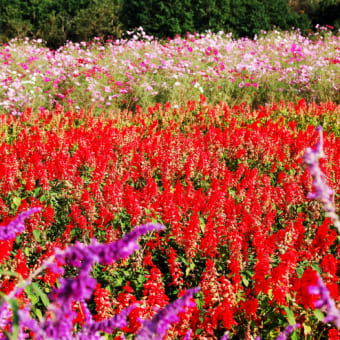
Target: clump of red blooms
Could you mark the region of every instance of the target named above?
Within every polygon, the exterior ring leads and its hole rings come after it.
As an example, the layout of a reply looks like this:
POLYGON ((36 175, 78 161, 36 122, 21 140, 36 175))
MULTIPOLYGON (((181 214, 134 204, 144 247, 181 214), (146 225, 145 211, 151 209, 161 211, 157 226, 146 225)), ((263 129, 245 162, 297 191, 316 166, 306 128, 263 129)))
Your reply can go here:
MULTIPOLYGON (((143 237, 141 250, 130 258, 95 266, 92 275, 98 283, 88 304, 95 321, 103 321, 118 315, 125 307, 136 306, 130 311, 129 323, 116 332, 117 340, 124 334, 137 334, 144 320, 152 318, 191 287, 202 287, 196 298, 197 306, 188 305, 186 313, 179 313, 177 322, 167 329, 165 338, 217 339, 227 332, 230 339, 264 337, 288 324, 287 310, 301 326, 296 331, 302 336, 308 336, 309 329, 316 336, 322 332, 335 339, 338 331, 318 322, 314 312, 319 296, 310 294, 309 286, 317 286, 319 274, 335 303, 339 303, 340 247, 331 219, 324 216, 323 206, 306 197, 313 189, 311 176, 303 161, 305 149, 316 144, 320 137, 315 127, 324 121, 323 146, 327 159, 320 159, 320 166, 328 184, 335 192, 340 192, 340 149, 339 130, 335 125, 340 109, 335 103, 309 104, 301 100, 298 104, 282 102, 252 110, 244 105, 232 107, 222 103, 218 106, 209 106, 203 96, 200 102, 189 101, 187 107, 172 108, 171 104, 157 105, 145 112, 138 107, 135 113, 126 111, 95 116, 91 111, 71 112, 57 106, 54 112, 43 110, 37 112, 25 111, 22 116, 0 115, 0 216, 4 227, 17 215, 33 207, 42 208, 27 220, 25 232, 13 239, 0 242, 0 262, 4 271, 13 271, 27 278, 55 253, 54 248, 64 249, 78 241, 88 245, 94 237, 103 244, 115 242, 137 225, 157 221, 166 227, 165 231, 143 237)), ((43 289, 51 290, 60 284, 62 274, 49 268, 38 275, 37 281, 43 289)), ((80 330, 84 322, 85 301, 75 301, 72 307, 75 328, 80 330)), ((0 291, 9 295, 18 282, 17 278, 2 274, 0 291)), ((19 296, 22 308, 29 305, 28 292, 22 291, 19 296)), ((339 201, 335 195, 334 207, 339 210, 339 201)))

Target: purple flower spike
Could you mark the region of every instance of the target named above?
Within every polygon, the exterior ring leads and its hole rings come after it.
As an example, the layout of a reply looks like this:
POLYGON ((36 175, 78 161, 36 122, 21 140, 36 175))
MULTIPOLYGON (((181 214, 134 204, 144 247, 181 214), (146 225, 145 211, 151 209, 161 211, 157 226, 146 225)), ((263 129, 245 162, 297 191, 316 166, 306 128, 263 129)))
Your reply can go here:
POLYGON ((44 334, 39 324, 36 320, 32 319, 30 315, 30 310, 26 309, 19 309, 18 311, 20 322, 20 327, 23 328, 27 328, 34 332, 35 334, 35 339, 38 340, 44 340, 44 334))
POLYGON ((160 224, 153 224, 149 223, 137 227, 127 234, 121 239, 116 242, 109 244, 100 244, 96 243, 90 247, 90 251, 98 257, 98 262, 104 265, 110 264, 114 261, 116 261, 122 258, 126 258, 139 248, 137 241, 141 236, 151 231, 157 231, 164 230, 164 226, 160 224))
POLYGON ((40 207, 29 208, 28 210, 21 213, 13 220, 6 226, 0 228, 0 240, 6 241, 11 240, 13 240, 16 236, 18 234, 22 233, 25 229, 25 227, 24 220, 34 213, 41 211, 40 207))
POLYGON ((288 325, 284 330, 276 339, 277 340, 286 340, 291 333, 296 329, 300 327, 300 324, 296 323, 298 324, 292 325, 288 325))
POLYGON ((191 338, 192 331, 190 328, 189 330, 185 335, 183 339, 184 340, 190 340, 191 338))
POLYGON ((56 300, 60 303, 65 307, 72 303, 72 301, 77 301, 83 299, 89 299, 91 296, 94 289, 96 285, 96 279, 92 278, 86 273, 81 272, 76 278, 60 279, 61 287, 56 290, 49 296, 52 301, 56 300))
POLYGON ((334 202, 334 191, 326 184, 325 176, 321 170, 319 166, 319 159, 325 157, 323 150, 323 137, 322 128, 320 125, 317 129, 318 133, 319 131, 320 140, 316 147, 314 151, 310 148, 306 148, 304 157, 304 161, 308 168, 313 178, 313 182, 314 192, 309 194, 308 193, 308 198, 314 199, 320 201, 323 205, 327 217, 329 217, 332 219, 335 226, 340 234, 340 221, 335 209, 334 202))
POLYGON ((318 278, 317 286, 309 286, 309 294, 314 295, 320 295, 320 299, 314 303, 315 307, 325 311, 327 314, 323 321, 325 323, 332 322, 336 327, 340 328, 340 311, 337 309, 335 301, 332 299, 328 290, 324 284, 320 276, 318 278))
MULTIPOLYGON (((11 323, 12 311, 10 307, 7 302, 3 302, 1 306, 0 304, 0 330, 5 328, 7 325, 11 323)), ((2 332, 0 331, 0 335, 0 339, 2 339, 2 332)))
POLYGON ((230 332, 226 331, 220 340, 228 340, 229 338, 229 333, 230 332))
POLYGON ((155 340, 162 339, 171 324, 175 322, 179 321, 178 314, 185 311, 185 307, 193 307, 197 304, 191 301, 193 295, 199 291, 199 288, 193 288, 188 290, 184 296, 168 305, 163 309, 156 314, 151 320, 146 320, 142 321, 142 327, 137 334, 135 340, 155 340))
POLYGON ((94 322, 85 328, 85 332, 88 331, 91 333, 95 333, 99 331, 110 333, 113 331, 111 330, 122 328, 128 326, 127 317, 130 313, 130 312, 137 306, 133 305, 130 306, 126 308, 117 315, 107 320, 105 320, 98 322, 94 322))

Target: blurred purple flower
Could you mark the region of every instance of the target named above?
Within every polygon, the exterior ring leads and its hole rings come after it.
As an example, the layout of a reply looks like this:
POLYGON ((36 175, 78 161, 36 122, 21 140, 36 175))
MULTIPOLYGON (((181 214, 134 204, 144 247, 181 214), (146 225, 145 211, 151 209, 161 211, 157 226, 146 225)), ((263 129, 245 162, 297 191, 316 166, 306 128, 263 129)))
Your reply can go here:
POLYGON ((96 285, 96 280, 90 277, 88 273, 84 272, 80 272, 78 276, 74 278, 60 279, 61 287, 56 290, 49 296, 52 301, 56 301, 64 306, 71 304, 73 300, 74 301, 78 301, 82 299, 89 299, 91 296, 94 289, 96 285))
POLYGON ((61 264, 73 266, 79 268, 79 275, 74 278, 64 278, 60 280, 61 286, 50 295, 50 299, 59 303, 63 306, 69 306, 74 301, 85 300, 90 298, 94 289, 97 281, 90 276, 91 270, 94 263, 108 264, 131 255, 134 251, 139 249, 138 238, 150 231, 165 229, 161 224, 146 224, 137 227, 129 233, 125 235, 123 239, 117 241, 110 244, 100 244, 93 240, 93 244, 87 246, 78 242, 73 246, 62 251, 56 252, 56 258, 61 264))
POLYGON ((126 258, 139 248, 137 241, 143 235, 151 231, 158 230, 162 230, 165 228, 160 224, 152 224, 151 223, 143 225, 137 227, 127 234, 121 239, 115 242, 108 244, 100 244, 94 238, 92 245, 84 245, 78 242, 73 246, 61 251, 56 251, 56 258, 61 264, 65 264, 77 267, 87 271, 91 268, 92 264, 96 262, 106 265, 118 260, 122 258, 126 258))
POLYGON ((191 338, 192 331, 190 328, 187 333, 185 335, 183 339, 184 340, 190 340, 191 338))
MULTIPOLYGON (((130 255, 135 251, 139 249, 138 238, 150 231, 157 230, 163 230, 164 226, 157 224, 145 224, 134 229, 119 241, 109 244, 100 244, 95 240, 88 246, 78 243, 64 250, 57 250, 55 256, 60 264, 79 268, 79 273, 76 278, 60 278, 60 287, 53 292, 50 297, 51 301, 56 303, 49 305, 49 310, 54 316, 39 322, 31 318, 29 309, 18 310, 20 323, 18 339, 23 339, 27 336, 23 332, 25 328, 33 331, 37 340, 50 339, 63 339, 96 340, 102 339, 99 332, 111 332, 115 328, 127 326, 126 318, 135 305, 130 306, 118 315, 110 319, 99 322, 94 321, 85 301, 90 298, 97 282, 90 276, 93 264, 97 262, 107 264, 130 255), (76 314, 72 309, 72 304, 75 300, 82 303, 86 321, 85 325, 78 334, 73 334, 73 320, 76 314)), ((177 314, 186 306, 192 306, 190 299, 197 289, 192 289, 183 297, 156 315, 153 320, 144 324, 150 326, 156 326, 160 325, 166 330, 170 322, 178 320, 177 314)), ((7 240, 14 239, 17 233, 21 233, 25 230, 24 220, 32 214, 41 210, 41 208, 32 208, 20 214, 6 226, 0 229, 0 240, 7 240)), ((12 323, 11 319, 13 314, 7 302, 3 301, 0 305, 0 327, 3 328, 12 323)), ((60 268, 52 263, 48 263, 45 267, 60 272, 60 268)), ((159 326, 154 330, 160 332, 159 326)))
POLYGON ((229 338, 229 333, 230 332, 226 331, 220 340, 228 340, 229 338))
POLYGON ((292 325, 288 325, 284 330, 276 339, 277 340, 286 340, 289 335, 296 329, 300 327, 300 324, 296 323, 298 324, 292 325))
POLYGON ((162 338, 172 323, 179 321, 178 313, 185 311, 185 307, 194 307, 196 304, 191 300, 194 294, 199 292, 199 288, 192 288, 187 291, 186 294, 179 299, 176 300, 157 313, 151 320, 142 320, 142 327, 137 334, 135 340, 151 340, 162 339, 162 338))
MULTIPOLYGON (((11 309, 8 303, 3 301, 2 300, 2 304, 0 306, 0 329, 6 329, 7 326, 12 323, 11 319, 13 314, 11 309)), ((6 339, 6 338, 2 332, 0 331, 0 335, 0 339, 6 339)))
POLYGON ((165 227, 160 224, 153 224, 149 223, 147 224, 138 226, 133 230, 127 234, 121 239, 116 242, 109 244, 99 244, 95 242, 92 246, 87 247, 88 251, 92 252, 98 258, 98 262, 104 265, 111 264, 112 262, 122 258, 126 258, 139 248, 137 241, 141 236, 151 231, 159 231, 164 229, 165 227))
POLYGON ((21 213, 13 220, 6 226, 2 227, 0 227, 0 240, 6 241, 14 239, 16 235, 22 233, 25 229, 25 227, 24 220, 34 213, 41 211, 40 207, 29 208, 28 210, 21 213))
POLYGON ((98 322, 94 322, 89 325, 86 324, 84 332, 88 332, 93 333, 100 331, 108 333, 111 333, 114 329, 126 327, 128 324, 126 320, 131 311, 137 306, 133 305, 132 305, 126 308, 117 315, 107 320, 105 320, 98 322))
POLYGON ((313 182, 314 192, 308 194, 308 198, 314 199, 320 201, 323 205, 327 217, 330 217, 333 221, 335 226, 340 233, 340 221, 338 216, 336 213, 334 203, 334 191, 326 184, 325 176, 320 168, 319 163, 319 159, 325 157, 323 150, 323 137, 322 128, 320 125, 317 129, 318 133, 319 131, 320 140, 316 147, 314 151, 310 148, 306 148, 304 157, 304 161, 308 168, 313 178, 313 182))
POLYGON ((318 276, 317 286, 309 286, 309 293, 313 295, 320 295, 320 299, 314 303, 315 307, 325 311, 327 314, 323 321, 325 323, 332 322, 336 327, 340 328, 340 311, 337 309, 335 301, 332 299, 328 290, 324 284, 320 276, 318 276))

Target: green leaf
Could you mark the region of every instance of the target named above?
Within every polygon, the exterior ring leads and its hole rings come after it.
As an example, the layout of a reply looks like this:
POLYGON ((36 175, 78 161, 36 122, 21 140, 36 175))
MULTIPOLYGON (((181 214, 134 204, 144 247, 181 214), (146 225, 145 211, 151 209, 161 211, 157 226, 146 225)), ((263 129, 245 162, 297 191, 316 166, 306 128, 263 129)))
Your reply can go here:
POLYGON ((33 229, 33 234, 37 241, 40 242, 40 230, 35 229, 34 231, 33 229))
POLYGON ((24 290, 26 293, 31 302, 31 303, 33 306, 39 302, 39 298, 36 296, 31 286, 26 286, 24 289, 24 290))
POLYGON ((40 309, 35 309, 34 312, 40 321, 42 318, 42 313, 40 309))
POLYGON ((287 318, 290 325, 295 325, 296 323, 293 311, 289 308, 289 307, 285 306, 283 307, 286 312, 287 318))
POLYGON ((316 309, 313 311, 314 316, 316 317, 318 321, 323 322, 324 318, 324 315, 320 310, 316 309))
POLYGON ((196 328, 195 335, 198 335, 204 330, 199 328, 197 330, 196 328))
POLYGON ((141 284, 143 284, 146 280, 145 276, 143 275, 139 275, 137 279, 137 281, 141 284))
POLYGON ((297 330, 295 330, 291 335, 291 340, 299 340, 300 338, 297 330))
POLYGON ((305 335, 309 335, 312 334, 312 328, 308 325, 307 324, 303 324, 304 331, 305 335))
POLYGON ((249 283, 249 281, 246 277, 242 276, 242 281, 245 287, 248 287, 249 283))
POLYGON ((152 218, 151 221, 152 224, 155 224, 160 223, 156 220, 158 219, 152 218))
POLYGON ((188 276, 191 270, 190 266, 189 268, 188 266, 186 269, 185 275, 186 273, 186 276, 188 276))
POLYGON ((13 202, 16 207, 19 207, 21 203, 21 198, 19 197, 14 197, 13 202))
POLYGON ((296 272, 299 278, 301 278, 303 274, 304 270, 303 268, 299 267, 300 268, 296 268, 296 272))
POLYGON ((204 233, 205 227, 205 223, 203 218, 201 217, 199 217, 200 223, 201 232, 204 233))
POLYGON ((19 331, 19 317, 18 313, 19 307, 16 301, 17 300, 11 299, 9 302, 12 308, 13 313, 12 322, 12 334, 11 338, 13 339, 17 339, 19 331))
POLYGON ((30 253, 30 248, 26 247, 24 250, 24 255, 25 253, 26 257, 29 257, 30 253))
POLYGON ((50 302, 47 296, 41 289, 38 284, 39 283, 34 282, 33 284, 32 282, 32 287, 36 293, 40 298, 45 307, 47 307, 50 303, 50 302))
POLYGON ((320 273, 320 269, 318 265, 319 264, 313 263, 311 266, 313 269, 317 271, 317 273, 321 274, 320 273))
POLYGON ((114 283, 115 283, 115 286, 121 286, 123 282, 123 279, 121 277, 119 277, 117 278, 116 279, 114 283))
POLYGON ((47 200, 47 197, 44 195, 42 195, 39 199, 40 202, 43 203, 47 200))
POLYGON ((41 191, 41 187, 36 187, 34 190, 34 195, 36 198, 41 191))

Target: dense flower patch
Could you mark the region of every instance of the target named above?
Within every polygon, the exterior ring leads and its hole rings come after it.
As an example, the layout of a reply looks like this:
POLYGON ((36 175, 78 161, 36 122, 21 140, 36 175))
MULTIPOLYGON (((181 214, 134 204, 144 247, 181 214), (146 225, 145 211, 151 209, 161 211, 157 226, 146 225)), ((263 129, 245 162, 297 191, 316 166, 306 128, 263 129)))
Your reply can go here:
POLYGON ((15 114, 21 114, 27 107, 27 103, 35 111, 39 108, 52 109, 58 103, 66 107, 70 106, 75 110, 93 105, 96 111, 113 110, 119 108, 135 109, 137 104, 145 109, 156 104, 169 102, 181 106, 189 100, 196 100, 202 92, 213 105, 221 101, 238 104, 242 102, 257 105, 282 100, 296 101, 303 98, 308 101, 320 102, 330 100, 339 102, 340 75, 340 36, 321 26, 318 31, 306 37, 301 35, 299 31, 287 32, 270 32, 254 39, 234 39, 231 35, 221 32, 217 34, 198 34, 161 41, 145 34, 141 29, 124 39, 102 42, 99 38, 90 43, 69 43, 55 51, 45 48, 41 41, 13 41, 0 47, 0 109, 15 114))
MULTIPOLYGON (((59 249, 64 249, 78 241, 93 248, 93 239, 108 245, 118 241, 138 225, 158 222, 166 229, 142 237, 140 251, 115 262, 101 261, 93 266, 91 288, 94 292, 86 297, 87 301, 74 301, 72 317, 75 332, 84 332, 87 310, 93 314, 93 323, 116 317, 125 307, 136 306, 129 314, 128 324, 113 332, 113 337, 137 335, 142 338, 141 324, 148 325, 159 310, 183 295, 189 288, 201 287, 196 296, 196 306, 190 305, 186 312, 178 315, 178 321, 167 332, 167 338, 218 339, 228 331, 229 337, 237 339, 256 337, 275 339, 287 325, 301 324, 292 336, 315 336, 329 334, 336 338, 337 330, 330 324, 320 323, 324 315, 314 307, 323 288, 321 278, 335 302, 339 302, 339 241, 331 219, 325 217, 322 205, 306 197, 313 191, 311 175, 303 161, 306 148, 317 144, 320 137, 314 126, 324 125, 324 152, 327 158, 319 160, 326 182, 336 193, 340 192, 340 146, 338 126, 340 107, 330 102, 317 105, 300 101, 297 105, 282 102, 252 110, 245 105, 231 107, 222 103, 218 106, 209 106, 202 95, 200 102, 190 101, 181 108, 159 104, 146 110, 137 107, 135 114, 129 111, 97 115, 90 111, 65 111, 58 105, 54 111, 26 109, 21 116, 1 115, 0 140, 0 210, 2 231, 16 215, 34 207, 42 208, 27 219, 25 231, 20 227, 15 238, 0 241, 1 291, 9 295, 20 281, 13 272, 26 279, 59 249)), ((55 268, 46 267, 17 297, 18 308, 26 308, 31 302, 32 318, 41 320, 53 299, 52 290, 62 291, 65 281, 55 268)), ((65 267, 65 277, 76 277, 78 273, 71 265, 65 267)), ((339 210, 339 198, 335 195, 335 207, 339 210)), ((61 258, 56 267, 64 264, 61 258)))

